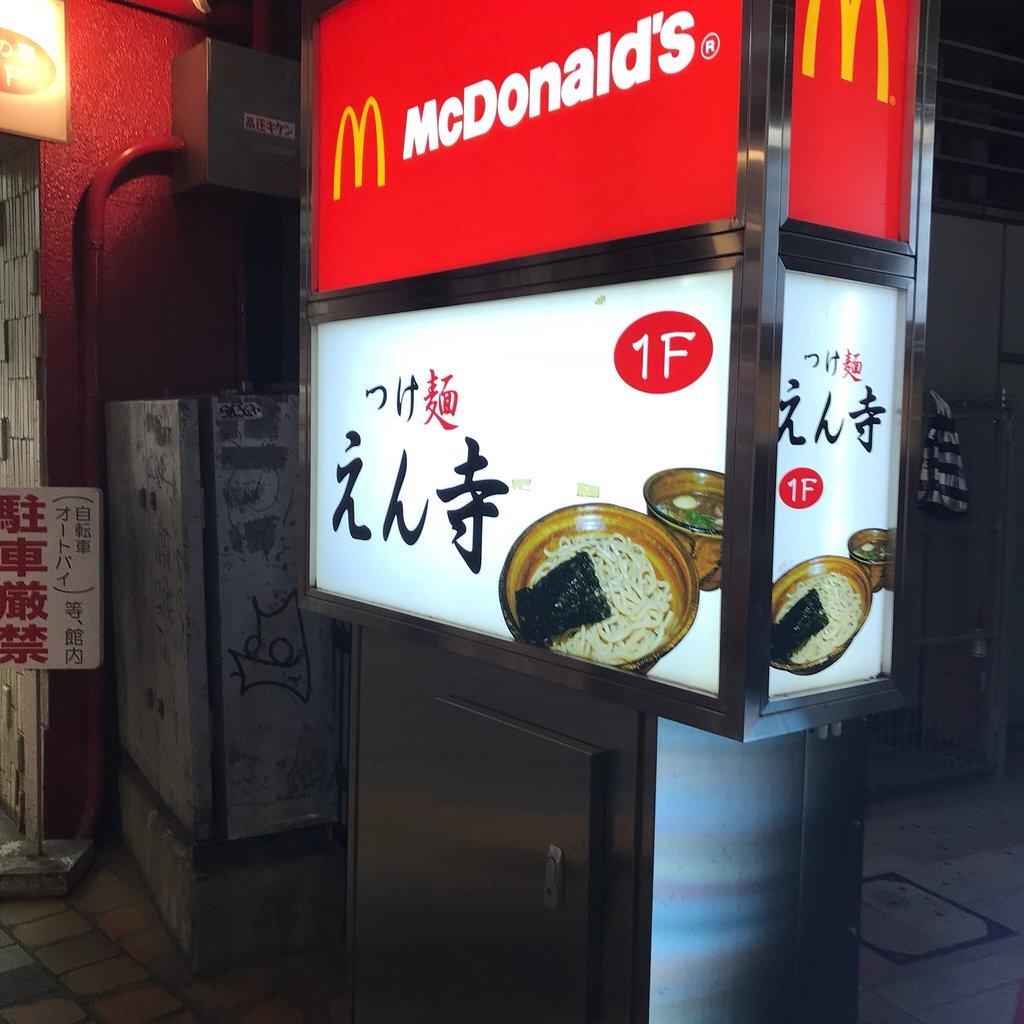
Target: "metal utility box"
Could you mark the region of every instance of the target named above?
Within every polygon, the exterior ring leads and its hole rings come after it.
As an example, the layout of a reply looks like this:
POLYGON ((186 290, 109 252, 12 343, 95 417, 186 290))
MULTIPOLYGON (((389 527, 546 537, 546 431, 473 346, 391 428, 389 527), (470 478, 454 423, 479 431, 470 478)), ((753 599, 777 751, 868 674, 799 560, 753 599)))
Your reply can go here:
POLYGON ((354 649, 355 674, 360 680, 358 769, 352 784, 348 887, 353 937, 349 984, 355 1023, 486 1021, 490 1024, 715 1024, 849 1024, 856 1011, 864 730, 859 722, 825 739, 810 731, 744 745, 490 665, 437 650, 431 642, 364 628, 354 649), (561 851, 561 873, 551 899, 551 850, 561 851))
POLYGON ((185 151, 178 164, 171 184, 177 193, 207 184, 296 199, 301 185, 298 143, 299 91, 299 64, 285 58, 209 39, 172 60, 172 132, 185 141, 185 151))
POLYGON ((338 693, 329 620, 299 608, 297 598, 297 401, 295 396, 227 396, 121 403, 108 405, 108 476, 120 729, 123 746, 179 820, 197 840, 244 838, 334 820, 337 814, 338 693))

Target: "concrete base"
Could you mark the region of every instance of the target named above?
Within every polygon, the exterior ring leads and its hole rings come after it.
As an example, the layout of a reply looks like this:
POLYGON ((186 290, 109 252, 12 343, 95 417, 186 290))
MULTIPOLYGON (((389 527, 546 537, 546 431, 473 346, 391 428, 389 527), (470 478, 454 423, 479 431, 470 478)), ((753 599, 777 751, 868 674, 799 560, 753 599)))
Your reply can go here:
POLYGON ((65 897, 72 891, 84 875, 93 860, 93 844, 87 840, 44 840, 42 856, 29 856, 25 839, 6 815, 0 814, 0 899, 19 898, 33 899, 65 897))
POLYGON ((157 909, 191 971, 199 975, 247 965, 280 954, 341 941, 344 903, 345 856, 324 826, 250 840, 197 845, 161 801, 139 770, 132 765, 122 771, 119 778, 124 838, 146 880, 157 909))

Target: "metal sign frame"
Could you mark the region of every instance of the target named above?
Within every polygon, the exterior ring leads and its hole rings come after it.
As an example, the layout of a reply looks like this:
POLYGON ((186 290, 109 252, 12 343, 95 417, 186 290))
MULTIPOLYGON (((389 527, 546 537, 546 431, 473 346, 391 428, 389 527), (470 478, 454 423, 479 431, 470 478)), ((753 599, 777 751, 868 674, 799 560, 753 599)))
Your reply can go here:
POLYGON ((755 739, 842 720, 895 706, 904 699, 898 681, 906 678, 904 648, 916 598, 908 572, 906 516, 919 463, 920 383, 922 366, 929 236, 938 10, 933 0, 911 0, 911 24, 920 23, 910 160, 910 242, 898 243, 786 220, 788 124, 795 0, 742 0, 744 25, 737 163, 737 218, 647 236, 397 281, 323 293, 311 293, 313 37, 316 20, 338 5, 338 0, 307 0, 303 9, 303 83, 302 154, 305 189, 302 210, 301 438, 305 508, 309 510, 311 365, 312 332, 317 324, 352 318, 738 266, 733 304, 733 361, 730 368, 726 474, 726 530, 723 553, 720 695, 711 697, 615 669, 331 595, 310 586, 308 558, 301 585, 308 604, 317 611, 374 629, 416 632, 437 648, 468 656, 737 739, 755 739), (892 675, 864 684, 768 702, 767 694, 779 361, 783 312, 780 287, 782 267, 901 287, 907 294, 899 484, 899 539, 892 675))

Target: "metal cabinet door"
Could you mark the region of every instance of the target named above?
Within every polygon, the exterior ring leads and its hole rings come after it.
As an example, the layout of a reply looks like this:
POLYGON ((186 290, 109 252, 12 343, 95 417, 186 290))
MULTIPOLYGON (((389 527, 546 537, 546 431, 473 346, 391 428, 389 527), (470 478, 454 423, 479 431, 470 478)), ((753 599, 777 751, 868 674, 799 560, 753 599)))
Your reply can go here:
POLYGON ((602 850, 605 833, 604 801, 606 753, 596 748, 458 699, 437 698, 418 707, 421 740, 435 740, 434 757, 420 761, 421 783, 407 792, 360 789, 354 972, 354 1020, 359 1024, 451 1024, 456 1021, 486 1021, 490 1024, 581 1024, 596 1019, 601 935, 602 850), (563 868, 560 887, 547 862, 554 846, 560 850, 563 868))

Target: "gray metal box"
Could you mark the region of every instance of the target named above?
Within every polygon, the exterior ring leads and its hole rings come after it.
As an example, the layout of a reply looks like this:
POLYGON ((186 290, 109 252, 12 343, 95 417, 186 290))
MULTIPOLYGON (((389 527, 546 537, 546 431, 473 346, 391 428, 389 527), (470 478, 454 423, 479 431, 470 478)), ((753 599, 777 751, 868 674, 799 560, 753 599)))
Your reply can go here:
POLYGON ((215 806, 221 809, 224 833, 230 838, 256 835, 334 819, 337 811, 338 689, 332 658, 332 621, 298 607, 299 559, 302 553, 299 522, 304 510, 299 491, 299 417, 297 396, 244 396, 199 399, 202 477, 206 502, 207 609, 211 703, 213 713, 215 806))
POLYGON ((171 183, 176 193, 208 184, 291 198, 299 197, 301 180, 299 151, 300 67, 296 61, 209 39, 172 60, 172 132, 185 141, 185 151, 178 163, 171 183))
POLYGON ((207 654, 202 536, 203 510, 198 457, 198 411, 193 400, 168 400, 108 405, 108 511, 120 742, 177 818, 198 841, 215 836, 211 774, 210 713, 205 683, 207 654))
POLYGON ((336 820, 340 680, 334 664, 331 621, 299 608, 297 598, 298 518, 298 405, 296 395, 182 399, 113 403, 107 406, 108 491, 118 696, 121 743, 171 810, 197 841, 251 837, 336 820))

